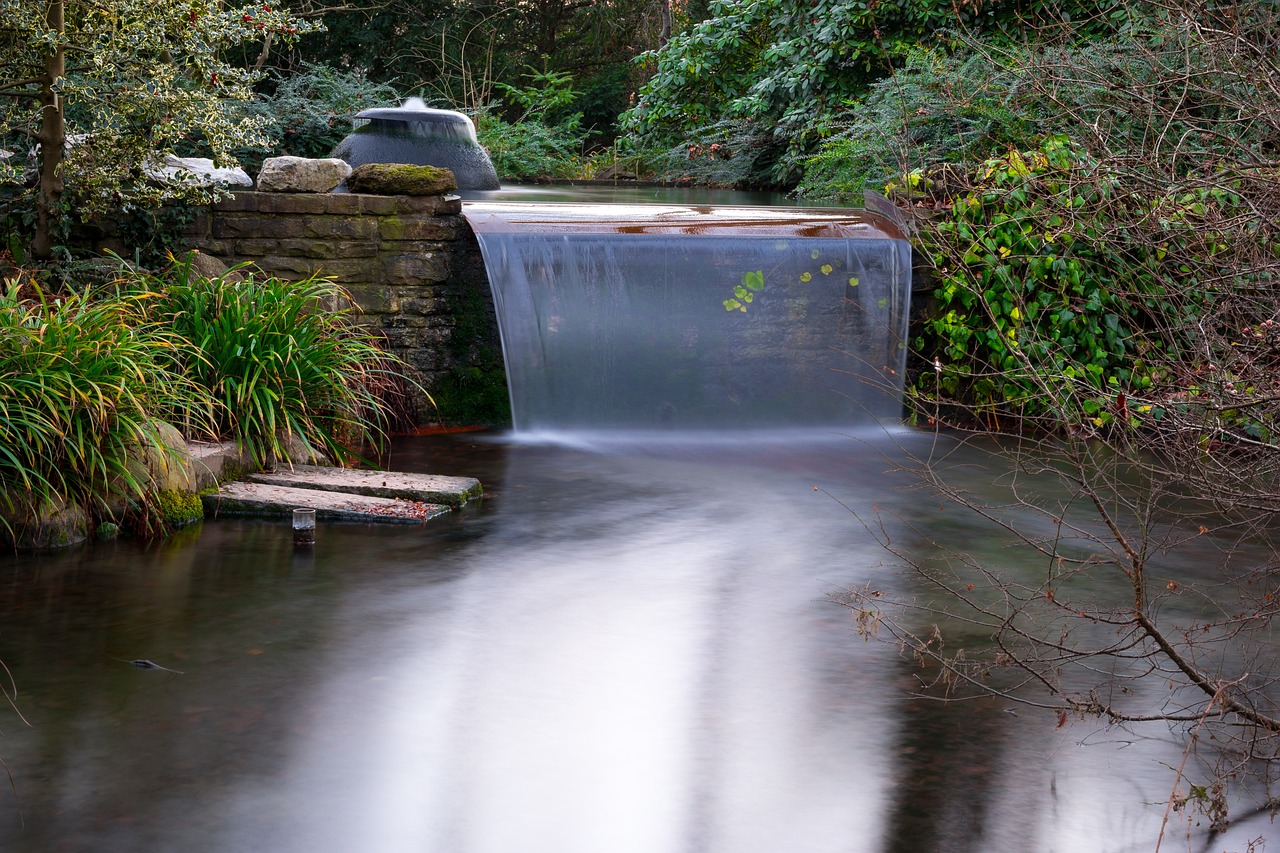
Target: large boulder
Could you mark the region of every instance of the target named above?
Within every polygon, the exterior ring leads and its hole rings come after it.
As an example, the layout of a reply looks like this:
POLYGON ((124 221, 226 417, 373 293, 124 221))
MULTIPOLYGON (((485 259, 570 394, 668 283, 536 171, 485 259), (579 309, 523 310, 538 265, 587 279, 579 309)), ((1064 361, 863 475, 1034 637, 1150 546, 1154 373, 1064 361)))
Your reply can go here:
POLYGON ((245 276, 238 268, 232 270, 220 259, 196 250, 191 250, 190 267, 191 271, 206 279, 221 279, 227 283, 236 283, 244 280, 245 276))
POLYGON ((88 516, 82 507, 60 501, 55 505, 28 510, 0 525, 0 543, 23 552, 56 550, 81 544, 88 538, 88 516))
POLYGON ((130 448, 128 464, 131 474, 140 482, 147 484, 150 491, 196 491, 197 481, 194 466, 184 438, 176 428, 166 422, 154 421, 150 426, 150 440, 130 448))
MULTIPOLYGON (((178 527, 199 519, 191 514, 199 484, 195 466, 183 435, 170 424, 156 421, 151 423, 145 439, 131 442, 127 450, 126 465, 131 479, 140 486, 152 510, 156 512, 172 527, 178 527)), ((137 499, 132 488, 128 488, 121 482, 116 482, 104 500, 105 513, 111 519, 122 522, 137 499)))
POLYGON ((405 164, 380 164, 370 163, 356 167, 346 181, 349 192, 366 194, 419 196, 442 195, 456 190, 458 186, 455 176, 449 169, 436 167, 405 164))
POLYGON ((336 158, 312 159, 290 156, 265 159, 258 176, 257 189, 261 192, 284 192, 329 193, 351 174, 351 166, 344 161, 336 158))

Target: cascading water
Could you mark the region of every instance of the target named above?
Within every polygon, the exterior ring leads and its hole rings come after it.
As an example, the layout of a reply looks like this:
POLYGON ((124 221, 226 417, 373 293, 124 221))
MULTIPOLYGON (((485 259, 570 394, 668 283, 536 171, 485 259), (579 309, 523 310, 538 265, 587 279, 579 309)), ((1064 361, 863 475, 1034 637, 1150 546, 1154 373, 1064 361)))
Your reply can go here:
POLYGON ((463 211, 478 236, 495 299, 508 374, 514 424, 518 431, 761 429, 804 427, 840 428, 899 418, 910 285, 910 248, 903 223, 886 211, 642 206, 467 204, 463 211))

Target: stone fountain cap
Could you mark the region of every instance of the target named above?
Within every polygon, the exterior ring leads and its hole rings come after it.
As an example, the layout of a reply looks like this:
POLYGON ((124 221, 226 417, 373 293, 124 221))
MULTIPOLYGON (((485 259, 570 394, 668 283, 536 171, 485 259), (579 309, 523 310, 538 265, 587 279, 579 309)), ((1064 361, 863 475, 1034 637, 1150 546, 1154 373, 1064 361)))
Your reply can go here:
POLYGON ((471 125, 470 119, 462 113, 456 111, 423 107, 384 107, 366 109, 356 114, 355 119, 382 120, 408 122, 433 122, 471 125))

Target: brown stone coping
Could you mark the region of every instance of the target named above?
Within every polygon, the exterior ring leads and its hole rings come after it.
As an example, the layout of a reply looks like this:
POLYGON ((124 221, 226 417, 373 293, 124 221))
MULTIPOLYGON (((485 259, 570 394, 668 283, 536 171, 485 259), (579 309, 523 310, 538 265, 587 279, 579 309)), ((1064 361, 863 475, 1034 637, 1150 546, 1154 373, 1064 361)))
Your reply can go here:
POLYGON ((218 213, 248 212, 270 214, 311 214, 388 216, 405 214, 458 215, 462 208, 461 199, 456 195, 433 196, 386 196, 350 193, 287 193, 239 192, 213 205, 213 210, 218 213))

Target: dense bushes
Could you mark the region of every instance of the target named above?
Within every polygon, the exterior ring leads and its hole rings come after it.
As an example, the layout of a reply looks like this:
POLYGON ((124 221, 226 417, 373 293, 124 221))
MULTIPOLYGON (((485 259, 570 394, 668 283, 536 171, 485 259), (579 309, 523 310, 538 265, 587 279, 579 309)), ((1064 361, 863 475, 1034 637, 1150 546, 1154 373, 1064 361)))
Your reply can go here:
POLYGON ((859 0, 719 0, 710 4, 709 16, 646 57, 653 73, 633 108, 624 116, 623 127, 647 145, 662 148, 682 144, 703 129, 728 122, 746 123, 762 150, 752 152, 754 182, 792 186, 804 171, 803 161, 854 113, 871 85, 887 77, 927 43, 944 50, 958 47, 967 33, 984 33, 997 43, 1018 43, 1044 29, 1043 37, 1066 20, 1076 21, 1075 32, 1096 33, 1123 23, 1123 11, 1116 18, 1099 14, 1100 5, 1086 1, 1052 4, 1011 0, 975 5, 908 0, 892 3, 870 3, 859 0))
POLYGON ((581 126, 582 114, 572 110, 578 94, 573 88, 573 80, 569 73, 526 69, 531 82, 527 86, 500 85, 507 105, 491 105, 478 112, 476 119, 478 137, 487 150, 500 177, 507 180, 524 180, 540 178, 565 178, 579 176, 583 167, 582 157, 586 134, 581 126))
POLYGON ((340 287, 320 277, 294 282, 242 273, 211 279, 195 274, 187 261, 174 266, 169 282, 145 281, 157 291, 149 303, 149 318, 185 343, 167 353, 170 369, 193 382, 211 399, 215 433, 233 438, 260 463, 287 457, 289 436, 296 436, 308 446, 340 460, 362 444, 379 441, 385 430, 385 406, 378 390, 393 387, 403 365, 380 348, 371 330, 353 323, 348 309, 349 299, 340 287))
POLYGON ((198 432, 208 425, 209 402, 195 385, 171 368, 170 355, 186 343, 147 319, 146 295, 70 295, 55 299, 32 284, 10 280, 0 295, 0 520, 64 501, 101 510, 110 488, 132 498, 144 498, 145 485, 126 463, 127 448, 151 441, 157 420, 181 420, 198 432))
POLYGON ((127 463, 131 448, 154 445, 158 421, 173 423, 191 437, 234 437, 259 462, 285 457, 290 434, 308 446, 341 459, 383 439, 388 407, 387 391, 403 385, 402 363, 380 349, 372 334, 352 322, 343 290, 317 278, 295 284, 272 278, 205 279, 181 262, 163 277, 126 273, 112 286, 53 298, 27 279, 9 280, 0 296, 0 524, 40 507, 71 503, 104 514, 110 493, 129 499, 144 509, 155 498, 144 475, 127 463))
POLYGON ((1118 178, 1064 138, 1051 137, 1035 149, 987 160, 970 173, 944 169, 911 173, 905 180, 916 194, 939 202, 936 213, 921 230, 921 243, 935 267, 934 308, 913 345, 928 364, 917 391, 995 415, 1013 414, 1023 421, 1045 420, 1046 424, 1076 426, 1105 417, 1104 406, 1118 393, 1134 394, 1153 385, 1143 347, 1155 346, 1139 333, 1147 326, 1145 306, 1167 305, 1160 261, 1139 238, 1130 244, 1125 235, 1113 233, 1113 218, 1125 193, 1118 178))
POLYGON ((244 110, 263 122, 272 145, 271 154, 313 158, 326 157, 353 128, 352 118, 362 110, 374 107, 398 105, 400 99, 391 85, 372 83, 362 71, 339 70, 322 63, 307 63, 297 72, 277 76, 273 81, 273 91, 247 104, 244 110))

